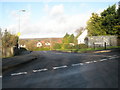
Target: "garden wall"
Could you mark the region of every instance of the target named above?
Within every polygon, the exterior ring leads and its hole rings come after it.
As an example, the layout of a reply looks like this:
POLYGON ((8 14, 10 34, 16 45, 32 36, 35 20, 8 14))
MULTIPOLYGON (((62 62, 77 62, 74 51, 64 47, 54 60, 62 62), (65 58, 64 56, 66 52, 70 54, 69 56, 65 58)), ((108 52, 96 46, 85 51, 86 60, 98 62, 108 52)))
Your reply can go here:
POLYGON ((119 36, 111 35, 109 36, 92 36, 86 37, 85 42, 89 47, 104 47, 105 45, 108 46, 119 46, 120 44, 119 42, 120 40, 118 37, 119 36))

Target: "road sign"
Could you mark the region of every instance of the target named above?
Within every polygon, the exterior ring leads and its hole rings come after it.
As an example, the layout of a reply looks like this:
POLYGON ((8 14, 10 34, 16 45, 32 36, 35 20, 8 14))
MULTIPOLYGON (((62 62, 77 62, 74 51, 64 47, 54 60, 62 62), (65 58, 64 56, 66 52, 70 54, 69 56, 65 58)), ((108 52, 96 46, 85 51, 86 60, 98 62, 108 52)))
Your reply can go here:
POLYGON ((20 36, 22 34, 19 32, 18 31, 17 36, 20 36))

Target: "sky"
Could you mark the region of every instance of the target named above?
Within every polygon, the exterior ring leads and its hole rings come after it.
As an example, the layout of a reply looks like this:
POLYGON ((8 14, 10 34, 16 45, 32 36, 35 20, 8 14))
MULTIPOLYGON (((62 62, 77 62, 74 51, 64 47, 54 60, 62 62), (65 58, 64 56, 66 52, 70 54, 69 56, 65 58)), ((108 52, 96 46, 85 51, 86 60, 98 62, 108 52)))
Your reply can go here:
POLYGON ((59 1, 57 0, 56 2, 52 0, 48 0, 47 2, 28 0, 27 2, 23 1, 20 1, 18 2, 14 0, 10 1, 4 0, 2 1, 0 1, 0 29, 1 27, 3 31, 6 29, 10 32, 14 34, 16 34, 19 32, 21 33, 20 38, 42 38, 59 37, 63 37, 66 33, 73 34, 71 33, 75 34, 75 31, 81 27, 85 27, 86 25, 86 23, 89 19, 91 15, 91 13, 98 13, 98 14, 108 7, 114 4, 117 4, 119 0, 110 0, 110 2, 106 1, 107 2, 100 0, 100 2, 94 0, 90 2, 91 1, 86 0, 82 1, 59 1), (22 10, 25 10, 25 12, 20 11, 22 10))

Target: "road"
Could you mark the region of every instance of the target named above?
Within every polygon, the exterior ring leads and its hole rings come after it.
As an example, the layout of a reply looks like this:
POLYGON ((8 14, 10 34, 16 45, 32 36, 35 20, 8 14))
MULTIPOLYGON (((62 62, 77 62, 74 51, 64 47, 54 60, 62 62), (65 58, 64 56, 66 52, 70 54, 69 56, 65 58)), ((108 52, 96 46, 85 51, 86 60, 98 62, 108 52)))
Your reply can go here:
POLYGON ((2 87, 5 88, 118 88, 118 60, 120 59, 118 50, 113 51, 107 50, 106 52, 86 53, 66 53, 51 51, 41 51, 31 52, 34 54, 38 54, 43 56, 42 58, 40 57, 37 59, 31 62, 9 70, 3 73, 2 82, 2 87))

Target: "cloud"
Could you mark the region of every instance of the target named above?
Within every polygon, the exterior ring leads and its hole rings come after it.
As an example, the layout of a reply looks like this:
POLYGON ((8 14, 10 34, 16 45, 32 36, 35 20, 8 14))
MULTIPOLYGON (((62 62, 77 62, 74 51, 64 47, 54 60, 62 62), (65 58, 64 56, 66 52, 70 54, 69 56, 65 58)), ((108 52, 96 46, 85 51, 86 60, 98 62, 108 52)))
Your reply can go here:
MULTIPOLYGON (((21 34, 20 38, 33 38, 50 37, 62 37, 66 34, 64 33, 70 33, 68 34, 74 33, 76 29, 80 28, 81 26, 85 27, 86 26, 86 22, 89 18, 90 15, 87 13, 81 14, 83 13, 74 14, 70 15, 64 12, 64 5, 60 4, 61 5, 55 5, 50 8, 48 7, 50 6, 46 5, 44 7, 44 11, 48 12, 47 13, 47 15, 43 16, 41 20, 39 20, 36 22, 31 22, 30 20, 31 12, 27 12, 21 15, 21 20, 20 25, 21 23, 20 27, 21 26, 20 30, 21 34)), ((18 25, 16 24, 12 25, 11 25, 8 27, 10 31, 11 30, 17 32, 16 30, 19 30, 17 29, 18 25)))
POLYGON ((64 13, 64 7, 61 3, 60 5, 57 5, 53 6, 51 10, 50 11, 50 16, 56 16, 60 15, 64 13))
POLYGON ((49 7, 47 3, 44 7, 44 10, 47 14, 49 10, 49 7))

